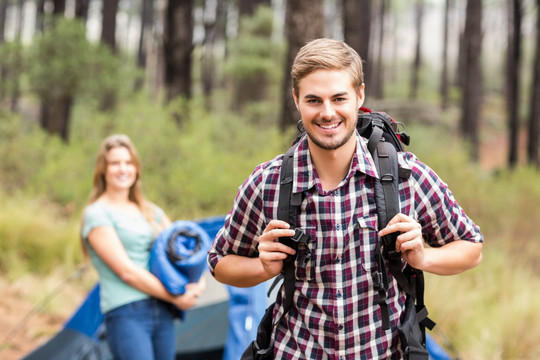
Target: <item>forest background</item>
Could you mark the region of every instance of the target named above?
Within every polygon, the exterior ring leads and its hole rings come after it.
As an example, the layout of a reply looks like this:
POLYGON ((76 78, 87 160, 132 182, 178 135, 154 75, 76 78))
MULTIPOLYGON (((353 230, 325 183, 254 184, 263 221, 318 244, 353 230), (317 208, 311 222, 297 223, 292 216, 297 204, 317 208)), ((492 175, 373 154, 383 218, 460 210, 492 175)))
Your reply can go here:
POLYGON ((427 276, 426 302, 437 325, 432 335, 455 356, 464 359, 540 359, 540 312, 536 301, 540 295, 539 238, 535 223, 540 219, 540 181, 538 155, 540 100, 539 3, 532 0, 185 0, 0 0, 0 359, 16 359, 55 334, 97 279, 93 271, 84 270, 78 234, 80 216, 89 194, 96 152, 102 139, 112 133, 127 133, 136 144, 143 162, 143 188, 148 198, 163 207, 172 219, 194 219, 227 213, 239 185, 257 164, 284 152, 294 135, 297 115, 290 102, 289 65, 298 48, 309 39, 323 36, 346 40, 366 61, 367 106, 388 113, 405 124, 412 139, 409 148, 446 181, 467 213, 480 225, 486 240, 483 264, 471 271, 452 277, 427 276))

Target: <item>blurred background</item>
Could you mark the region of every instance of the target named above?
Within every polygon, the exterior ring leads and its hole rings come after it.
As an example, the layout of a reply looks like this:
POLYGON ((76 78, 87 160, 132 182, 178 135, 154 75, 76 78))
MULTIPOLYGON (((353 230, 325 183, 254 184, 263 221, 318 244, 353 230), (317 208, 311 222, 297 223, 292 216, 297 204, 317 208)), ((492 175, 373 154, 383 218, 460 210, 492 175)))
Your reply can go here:
POLYGON ((90 190, 95 159, 101 139, 115 132, 129 135, 139 150, 143 164, 143 189, 148 198, 165 209, 171 219, 195 219, 228 213, 238 187, 256 165, 286 151, 296 132, 297 114, 291 97, 290 66, 298 49, 311 38, 328 37, 344 40, 359 52, 365 62, 367 107, 389 113, 395 120, 404 123, 411 138, 410 150, 435 170, 447 182, 462 206, 481 228, 485 236, 484 259, 480 267, 455 277, 427 277, 426 302, 437 325, 432 335, 457 358, 464 359, 540 359, 540 310, 537 305, 540 294, 540 238, 535 223, 540 220, 539 130, 540 120, 540 0, 42 0, 0 0, 0 359, 17 359, 55 334, 97 279, 93 271, 84 271, 79 238, 79 220, 90 190))

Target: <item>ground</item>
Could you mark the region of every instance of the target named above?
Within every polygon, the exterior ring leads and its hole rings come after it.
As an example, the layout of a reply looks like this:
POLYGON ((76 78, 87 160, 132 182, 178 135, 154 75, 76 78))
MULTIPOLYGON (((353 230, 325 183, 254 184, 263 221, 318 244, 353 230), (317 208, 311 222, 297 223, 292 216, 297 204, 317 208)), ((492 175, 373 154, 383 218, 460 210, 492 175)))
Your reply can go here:
POLYGON ((11 283, 4 279, 0 279, 0 340, 0 360, 19 360, 35 348, 46 341, 60 329, 68 318, 77 308, 86 295, 86 288, 81 284, 64 284, 62 279, 54 275, 53 279, 40 279, 24 278, 11 283), (41 295, 38 299, 36 293, 41 295), (34 290, 40 288, 39 292, 34 290))

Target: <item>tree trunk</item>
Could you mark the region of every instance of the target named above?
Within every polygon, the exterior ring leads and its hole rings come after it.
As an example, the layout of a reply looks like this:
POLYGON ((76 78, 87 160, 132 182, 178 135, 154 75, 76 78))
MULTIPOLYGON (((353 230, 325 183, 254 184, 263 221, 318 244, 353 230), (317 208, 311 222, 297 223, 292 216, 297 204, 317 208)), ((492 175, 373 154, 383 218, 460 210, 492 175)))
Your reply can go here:
POLYGON ((0 44, 2 44, 5 40, 5 28, 7 12, 7 4, 8 0, 0 0, 0 44))
POLYGON ((239 0, 238 2, 238 6, 239 16, 252 16, 255 14, 257 7, 262 5, 265 6, 271 7, 271 0, 239 0))
POLYGON ((53 14, 55 15, 64 16, 65 12, 66 4, 66 0, 55 0, 53 1, 54 5, 53 14))
POLYGON ((422 35, 424 6, 424 0, 416 0, 415 5, 415 22, 416 34, 415 55, 414 60, 412 65, 411 76, 411 85, 409 99, 416 99, 418 95, 418 90, 420 79, 421 56, 422 35))
POLYGON ((528 122, 528 134, 527 157, 528 163, 540 168, 539 153, 540 125, 540 0, 537 0, 536 41, 536 50, 534 62, 534 74, 532 86, 531 97, 530 112, 528 122))
POLYGON ((389 0, 381 0, 380 5, 380 9, 378 18, 379 24, 378 41, 377 43, 378 49, 376 66, 372 72, 373 74, 371 84, 371 89, 372 89, 369 93, 373 95, 374 98, 379 99, 383 98, 384 94, 384 90, 383 85, 384 85, 383 72, 384 60, 383 62, 384 53, 385 23, 386 13, 386 9, 388 5, 389 0))
MULTIPOLYGON (((154 13, 154 9, 153 0, 142 0, 141 11, 141 17, 140 15, 141 22, 140 33, 137 57, 137 66, 142 69, 144 74, 146 72, 147 49, 150 41, 151 35, 150 31, 153 23, 154 13)), ((143 77, 136 80, 135 83, 135 90, 138 91, 143 87, 144 83, 144 75, 143 77)))
POLYGON ((22 36, 22 32, 24 20, 24 6, 25 0, 18 0, 17 5, 17 16, 15 24, 15 37, 16 41, 21 41, 22 36))
POLYGON ((119 0, 103 0, 102 17, 102 23, 101 42, 107 45, 114 52, 116 52, 116 17, 118 9, 119 0))
POLYGON ((166 12, 166 21, 164 39, 164 54, 166 66, 165 79, 167 87, 167 98, 169 101, 181 95, 187 99, 191 98, 191 75, 192 61, 191 57, 193 49, 193 20, 192 16, 193 6, 193 0, 169 0, 166 12))
POLYGON ((453 0, 445 0, 444 19, 443 38, 442 61, 441 80, 440 85, 441 107, 443 110, 447 109, 449 100, 448 98, 449 94, 449 87, 448 64, 448 48, 449 26, 449 16, 451 9, 453 6, 453 0))
MULTIPOLYGON (((9 80, 11 83, 10 88, 10 110, 13 112, 17 112, 18 108, 19 100, 21 94, 20 85, 20 76, 17 74, 8 74, 9 69, 1 68, 0 71, 0 76, 2 81, 6 81, 8 77, 12 78, 9 80)), ((25 0, 17 0, 17 14, 15 24, 15 42, 21 42, 22 36, 22 32, 24 21, 24 6, 25 0)), ((17 48, 17 57, 22 60, 22 53, 21 55, 22 48, 17 48)), ((0 99, 5 97, 6 95, 2 89, 2 94, 0 94, 0 99)))
POLYGON ((344 39, 346 43, 358 52, 362 59, 364 64, 363 70, 364 72, 364 81, 366 85, 368 93, 371 79, 371 61, 369 52, 371 31, 371 21, 372 15, 371 0, 343 0, 343 13, 344 39))
POLYGON ((464 36, 464 57, 462 103, 462 116, 460 126, 460 130, 463 137, 470 142, 472 160, 477 161, 479 156, 478 151, 479 142, 478 135, 478 128, 482 98, 482 79, 481 72, 482 70, 480 61, 481 55, 482 33, 482 0, 467 0, 466 18, 464 36))
POLYGON ((465 65, 465 38, 464 34, 465 30, 465 26, 466 12, 463 12, 461 7, 460 0, 452 0, 456 2, 457 6, 455 8, 454 14, 456 18, 458 42, 458 54, 456 60, 455 66, 454 77, 452 81, 453 85, 459 88, 463 89, 464 78, 464 74, 463 70, 465 65))
POLYGON ((90 0, 76 0, 75 5, 75 17, 81 20, 82 20, 85 24, 88 18, 89 4, 90 0))
POLYGON ((293 62, 299 49, 309 41, 324 36, 323 0, 299 0, 297 1, 287 1, 285 21, 285 31, 287 42, 285 75, 283 86, 283 102, 282 115, 280 119, 280 128, 285 129, 291 126, 295 126, 300 118, 300 115, 296 108, 292 95, 292 81, 290 73, 293 62))
POLYGON ((47 99, 42 99, 41 104, 40 123, 43 129, 50 134, 59 135, 65 143, 69 141, 69 120, 73 102, 73 97, 65 94, 64 96, 54 97, 47 99))
POLYGON ((36 6, 36 31, 42 33, 44 32, 44 19, 45 11, 44 9, 46 0, 38 0, 36 6))
MULTIPOLYGON (((0 46, 5 40, 5 27, 7 11, 7 0, 0 0, 0 46)), ((0 80, 2 84, 5 84, 7 75, 6 70, 3 66, 0 66, 0 80)), ((0 86, 0 100, 3 100, 6 95, 4 86, 0 86)))
POLYGON ((204 51, 202 64, 201 68, 202 72, 201 76, 203 93, 205 98, 205 106, 207 110, 211 110, 211 95, 215 85, 217 76, 215 56, 215 45, 218 40, 223 38, 225 34, 219 33, 225 30, 223 26, 226 14, 225 9, 225 0, 209 1, 205 1, 204 24, 205 33, 204 44, 204 51), (214 6, 211 8, 212 3, 214 6))
POLYGON ((519 77, 521 65, 521 34, 522 12, 522 0, 510 0, 508 4, 508 39, 507 62, 507 84, 506 88, 507 94, 508 124, 509 145, 508 164, 509 168, 514 168, 518 161, 518 142, 519 120, 519 88, 520 84, 519 77))

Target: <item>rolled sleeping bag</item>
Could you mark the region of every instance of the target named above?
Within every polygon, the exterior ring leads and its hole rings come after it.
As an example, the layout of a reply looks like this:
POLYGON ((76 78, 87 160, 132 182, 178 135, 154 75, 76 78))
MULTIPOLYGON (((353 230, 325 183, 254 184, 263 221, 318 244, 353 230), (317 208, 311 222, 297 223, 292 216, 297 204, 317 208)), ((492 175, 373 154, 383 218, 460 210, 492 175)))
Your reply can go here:
POLYGON ((150 251, 149 269, 163 284, 169 293, 176 295, 180 295, 185 293, 185 287, 187 283, 197 282, 207 268, 207 254, 211 246, 212 241, 204 229, 196 223, 192 221, 185 221, 177 220, 159 234, 155 240, 150 251))

